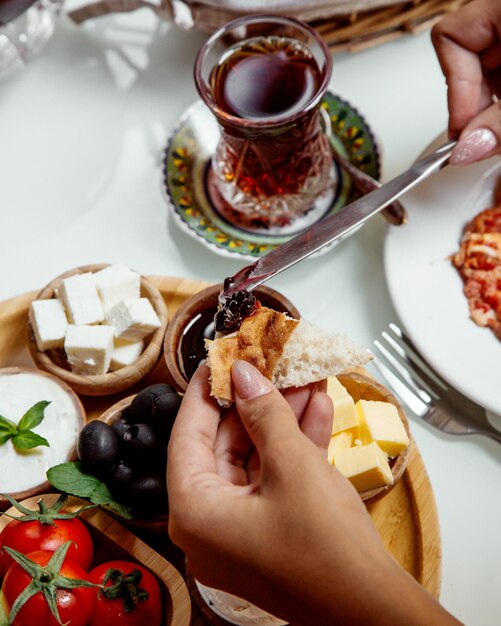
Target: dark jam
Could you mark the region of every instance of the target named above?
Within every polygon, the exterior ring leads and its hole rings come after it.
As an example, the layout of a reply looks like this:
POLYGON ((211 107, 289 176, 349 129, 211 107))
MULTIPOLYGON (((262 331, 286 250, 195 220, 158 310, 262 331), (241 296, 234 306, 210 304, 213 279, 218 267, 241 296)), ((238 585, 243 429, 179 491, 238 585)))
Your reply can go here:
POLYGON ((220 333, 227 334, 237 331, 240 327, 244 319, 250 316, 256 311, 258 304, 255 296, 250 291, 242 290, 234 293, 230 296, 225 298, 223 302, 221 303, 215 316, 215 330, 220 333))
POLYGON ((0 0, 0 27, 5 25, 16 18, 23 13, 34 4, 35 0, 0 0))
POLYGON ((303 108, 318 90, 320 79, 319 68, 308 47, 296 40, 282 37, 270 36, 250 39, 234 48, 229 54, 225 54, 219 65, 216 66, 211 77, 211 85, 215 101, 226 112, 238 117, 256 119, 293 114, 303 108))
POLYGON ((206 357, 206 351, 204 343, 204 339, 214 339, 215 334, 214 323, 215 308, 199 314, 187 325, 184 331, 178 352, 178 360, 183 373, 188 380, 192 377, 200 364, 206 357))

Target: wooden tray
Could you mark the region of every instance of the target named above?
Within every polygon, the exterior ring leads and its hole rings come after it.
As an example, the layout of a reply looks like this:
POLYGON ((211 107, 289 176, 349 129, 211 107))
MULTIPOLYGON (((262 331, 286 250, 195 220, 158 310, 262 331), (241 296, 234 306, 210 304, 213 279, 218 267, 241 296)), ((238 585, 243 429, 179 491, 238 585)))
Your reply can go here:
MULTIPOLYGON (((441 580, 441 547, 438 517, 432 489, 422 459, 414 444, 405 475, 390 493, 379 501, 368 505, 368 509, 386 547, 402 566, 411 574, 435 597, 439 597, 441 580)), ((27 342, 27 329, 28 307, 36 292, 24 294, 0 303, 0 367, 15 366, 34 366, 29 353, 27 342)), ((165 277, 150 277, 160 290, 168 307, 169 319, 178 307, 186 298, 209 285, 199 281, 165 277)), ((87 413, 87 418, 92 419, 121 398, 135 392, 133 388, 120 395, 101 397, 81 397, 87 413)), ((141 387, 167 379, 167 371, 162 357, 156 367, 141 383, 141 387)), ((197 618, 196 624, 206 623, 201 618, 197 618)))

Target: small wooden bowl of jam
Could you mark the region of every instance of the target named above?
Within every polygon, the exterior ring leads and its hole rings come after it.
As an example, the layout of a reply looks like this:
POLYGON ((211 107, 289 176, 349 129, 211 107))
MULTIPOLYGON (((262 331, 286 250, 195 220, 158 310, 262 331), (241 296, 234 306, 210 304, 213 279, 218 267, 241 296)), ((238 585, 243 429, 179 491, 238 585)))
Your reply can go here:
MULTIPOLYGON (((185 393, 189 381, 201 362, 206 358, 204 339, 214 339, 214 317, 216 313, 218 304, 218 297, 223 285, 213 285, 197 293, 185 301, 177 311, 167 327, 164 343, 164 355, 171 382, 179 392, 185 393)), ((275 310, 286 313, 292 317, 299 319, 300 313, 290 300, 277 291, 268 287, 262 286, 255 289, 253 293, 261 304, 275 310)))

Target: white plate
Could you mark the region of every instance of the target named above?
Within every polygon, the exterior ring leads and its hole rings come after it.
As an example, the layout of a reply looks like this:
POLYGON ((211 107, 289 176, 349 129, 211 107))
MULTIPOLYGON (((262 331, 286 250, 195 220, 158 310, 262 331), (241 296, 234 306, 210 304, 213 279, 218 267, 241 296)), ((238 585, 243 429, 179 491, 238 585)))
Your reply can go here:
POLYGON ((477 213, 492 205, 494 184, 501 175, 501 161, 497 156, 485 162, 465 167, 447 167, 435 174, 405 195, 402 201, 408 211, 409 221, 405 227, 388 229, 384 249, 384 262, 387 281, 393 304, 405 329, 429 364, 453 386, 477 403, 496 414, 501 414, 501 343, 488 328, 479 328, 470 318, 461 278, 449 259, 450 255, 457 251, 463 227, 477 213))

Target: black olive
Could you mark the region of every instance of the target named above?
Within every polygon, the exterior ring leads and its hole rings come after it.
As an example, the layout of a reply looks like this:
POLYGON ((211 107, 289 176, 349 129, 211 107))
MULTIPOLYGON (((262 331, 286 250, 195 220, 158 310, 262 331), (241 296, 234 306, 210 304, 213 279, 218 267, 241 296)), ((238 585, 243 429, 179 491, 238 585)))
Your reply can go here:
POLYGON ((156 431, 163 441, 168 441, 171 431, 181 403, 182 398, 175 392, 164 394, 158 398, 154 405, 152 417, 152 424, 156 431))
POLYGON ((78 438, 77 451, 78 455, 83 471, 100 477, 107 472, 117 460, 119 452, 119 442, 117 436, 111 427, 107 424, 98 420, 94 420, 83 427, 78 438))
POLYGON ((117 436, 120 441, 123 437, 123 435, 127 428, 129 427, 130 423, 122 417, 121 419, 117 420, 111 424, 111 427, 117 436))
POLYGON ((112 467, 106 479, 106 484, 110 490, 114 498, 121 502, 126 503, 130 501, 129 494, 129 487, 135 477, 135 474, 133 469, 122 461, 121 461, 112 467))
POLYGON ((125 431, 122 438, 121 447, 124 456, 129 463, 134 467, 149 466, 154 463, 159 454, 160 448, 160 443, 154 430, 148 423, 131 424, 125 431))
POLYGON ((165 479, 160 476, 144 476, 133 481, 130 487, 130 501, 132 504, 134 512, 139 516, 146 517, 153 514, 162 514, 168 512, 168 504, 167 489, 165 479))
POLYGON ((144 422, 149 422, 152 415, 154 405, 157 399, 164 394, 175 392, 175 391, 170 385, 163 383, 159 383, 145 388, 138 393, 132 401, 129 409, 130 419, 131 423, 144 422))

